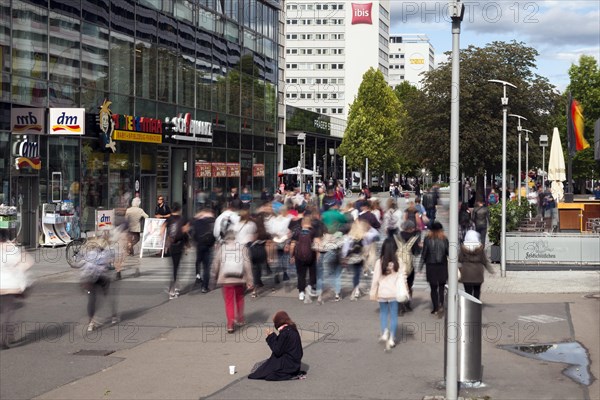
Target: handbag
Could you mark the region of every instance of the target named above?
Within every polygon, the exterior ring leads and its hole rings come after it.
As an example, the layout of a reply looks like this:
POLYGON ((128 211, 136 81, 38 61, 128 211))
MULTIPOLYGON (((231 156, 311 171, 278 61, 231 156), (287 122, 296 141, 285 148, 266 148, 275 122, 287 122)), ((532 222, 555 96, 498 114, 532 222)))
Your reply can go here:
POLYGON ((410 300, 410 294, 405 273, 402 271, 397 272, 396 287, 396 300, 400 303, 404 303, 410 300))

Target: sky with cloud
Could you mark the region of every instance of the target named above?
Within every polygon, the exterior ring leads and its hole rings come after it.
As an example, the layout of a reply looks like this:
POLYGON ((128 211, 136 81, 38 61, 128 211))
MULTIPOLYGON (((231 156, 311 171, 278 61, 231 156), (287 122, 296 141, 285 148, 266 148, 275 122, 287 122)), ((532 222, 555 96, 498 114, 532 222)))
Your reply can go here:
MULTIPOLYGON (((549 0, 535 1, 518 1, 514 0, 498 1, 478 0, 480 1, 462 1, 465 5, 465 13, 461 28, 461 49, 473 45, 482 47, 491 42, 516 40, 536 49, 539 54, 537 61, 537 73, 545 77, 562 92, 569 83, 568 70, 572 63, 577 63, 581 55, 591 55, 600 61, 600 0, 560 1, 549 0)), ((436 62, 447 60, 443 52, 450 51, 452 46, 451 23, 448 13, 448 2, 444 2, 428 0, 412 1, 391 0, 391 23, 390 34, 417 33, 426 34, 435 48, 436 62)))

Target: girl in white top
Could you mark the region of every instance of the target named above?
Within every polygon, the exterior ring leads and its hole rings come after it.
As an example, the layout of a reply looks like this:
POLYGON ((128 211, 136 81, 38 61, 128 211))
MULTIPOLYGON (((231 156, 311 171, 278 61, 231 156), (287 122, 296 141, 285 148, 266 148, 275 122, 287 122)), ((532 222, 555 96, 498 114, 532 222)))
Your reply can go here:
POLYGON ((257 230, 256 224, 250 219, 250 214, 248 210, 240 210, 239 214, 240 220, 234 225, 232 229, 235 233, 235 240, 239 245, 244 246, 249 243, 254 242, 257 230))
POLYGON ((381 332, 380 341, 385 343, 386 351, 388 351, 395 346, 395 337, 398 324, 397 280, 403 278, 399 272, 400 268, 400 262, 396 255, 396 249, 393 237, 387 237, 384 242, 381 251, 381 256, 376 262, 370 292, 370 299, 378 301, 380 308, 380 324, 381 332))

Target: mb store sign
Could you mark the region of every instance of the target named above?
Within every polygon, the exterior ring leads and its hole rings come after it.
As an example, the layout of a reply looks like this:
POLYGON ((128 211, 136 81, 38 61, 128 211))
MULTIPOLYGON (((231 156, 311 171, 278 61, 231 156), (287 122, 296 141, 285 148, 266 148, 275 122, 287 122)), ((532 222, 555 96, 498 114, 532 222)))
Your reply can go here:
POLYGON ((208 143, 212 143, 212 123, 208 122, 192 120, 190 113, 180 114, 177 117, 171 118, 166 117, 164 122, 158 119, 137 116, 113 114, 110 109, 111 101, 105 100, 100 108, 99 119, 100 135, 105 149, 116 151, 115 140, 129 141, 160 144, 162 141, 163 129, 171 133, 170 138, 176 140, 181 140, 208 143))
MULTIPOLYGON (((41 170, 41 163, 39 149, 38 136, 45 133, 45 108, 13 108, 11 111, 11 132, 16 135, 22 135, 22 137, 14 141, 12 148, 12 154, 15 159, 15 166, 17 170, 29 168, 36 170, 41 170)), ((82 135, 84 131, 84 120, 85 110, 77 108, 51 108, 49 114, 49 134, 54 135, 82 135)))

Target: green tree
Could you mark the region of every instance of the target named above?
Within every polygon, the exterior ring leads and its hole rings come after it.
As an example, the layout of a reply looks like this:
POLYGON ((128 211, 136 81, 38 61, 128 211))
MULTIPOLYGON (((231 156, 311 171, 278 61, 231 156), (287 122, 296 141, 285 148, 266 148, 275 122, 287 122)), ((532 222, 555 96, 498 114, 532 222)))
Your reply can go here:
POLYGON ((400 102, 392 90, 387 84, 381 71, 370 68, 363 76, 363 80, 359 88, 358 95, 350 107, 347 127, 339 150, 340 154, 346 156, 348 165, 353 168, 362 168, 365 164, 365 159, 369 158, 369 169, 375 171, 397 171, 399 167, 399 143, 401 136, 401 121, 403 114, 400 102))
MULTIPOLYGON (((582 106, 584 119, 584 136, 590 144, 589 148, 576 153, 573 159, 573 170, 572 168, 573 179, 580 181, 591 178, 598 179, 600 176, 599 166, 594 161, 594 128, 595 121, 600 117, 600 70, 597 61, 594 57, 584 55, 579 58, 579 64, 574 64, 570 66, 569 73, 570 80, 565 97, 570 92, 573 98, 577 100, 582 106)), ((564 99, 565 109, 563 123, 564 128, 561 132, 566 130, 566 108, 567 98, 564 99)), ((567 151, 566 140, 563 143, 565 152, 567 151)))
MULTIPOLYGON (((500 173, 502 162, 502 86, 487 81, 491 79, 504 80, 516 85, 518 89, 508 88, 509 112, 527 117, 524 127, 534 132, 529 142, 529 167, 541 166, 541 150, 537 144, 540 133, 551 136, 554 119, 561 111, 559 94, 546 78, 535 74, 537 51, 523 43, 514 42, 494 42, 482 47, 470 46, 460 52, 460 170, 470 176, 480 176, 500 173)), ((449 59, 434 70, 426 73, 420 93, 407 97, 405 104, 409 117, 410 132, 403 137, 402 146, 410 160, 433 170, 447 171, 449 164, 451 89, 451 64, 449 59)), ((507 127, 507 166, 509 173, 516 174, 518 159, 518 147, 517 120, 509 117, 507 127)), ((522 141, 523 162, 522 167, 524 171, 525 140, 523 136, 522 141)), ((479 179, 479 190, 483 189, 483 180, 479 179)))

